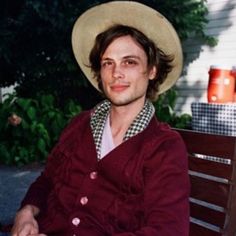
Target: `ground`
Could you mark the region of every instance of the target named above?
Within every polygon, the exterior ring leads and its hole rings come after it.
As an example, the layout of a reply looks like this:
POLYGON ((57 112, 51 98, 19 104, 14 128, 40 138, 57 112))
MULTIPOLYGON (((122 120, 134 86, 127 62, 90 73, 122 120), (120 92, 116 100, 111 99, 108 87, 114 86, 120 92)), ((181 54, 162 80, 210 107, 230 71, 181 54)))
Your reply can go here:
POLYGON ((23 197, 25 194, 30 184, 35 180, 42 170, 42 166, 36 165, 24 167, 14 167, 4 166, 0 165, 0 222, 2 225, 11 223, 23 197))

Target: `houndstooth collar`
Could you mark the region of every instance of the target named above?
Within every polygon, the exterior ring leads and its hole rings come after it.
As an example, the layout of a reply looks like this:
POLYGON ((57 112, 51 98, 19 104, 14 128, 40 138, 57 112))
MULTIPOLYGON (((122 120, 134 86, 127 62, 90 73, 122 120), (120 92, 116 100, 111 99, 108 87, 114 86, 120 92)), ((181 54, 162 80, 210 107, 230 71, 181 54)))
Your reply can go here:
MULTIPOLYGON (((111 104, 108 100, 104 100, 104 101, 97 105, 94 110, 91 117, 90 123, 94 140, 96 147, 97 154, 99 160, 101 157, 101 144, 103 132, 106 120, 110 110, 111 104)), ((132 123, 126 132, 125 137, 124 135, 123 141, 125 141, 142 131, 146 128, 149 123, 155 112, 155 108, 149 100, 146 100, 145 104, 143 108, 132 123)))

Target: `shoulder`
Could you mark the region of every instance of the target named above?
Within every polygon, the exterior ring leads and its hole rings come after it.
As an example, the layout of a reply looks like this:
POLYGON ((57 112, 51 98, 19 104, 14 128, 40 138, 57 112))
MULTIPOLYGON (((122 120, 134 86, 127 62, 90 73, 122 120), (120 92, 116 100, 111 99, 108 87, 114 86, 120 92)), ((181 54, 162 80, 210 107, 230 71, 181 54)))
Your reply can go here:
POLYGON ((87 110, 89 111, 83 111, 79 114, 73 117, 63 130, 61 134, 60 139, 64 139, 68 137, 69 136, 73 135, 73 133, 77 133, 78 135, 78 131, 81 131, 89 126, 91 114, 92 110, 87 110))
POLYGON ((183 170, 183 169, 187 170, 187 154, 186 147, 183 140, 178 132, 172 129, 168 124, 160 122, 155 118, 150 124, 149 131, 147 137, 145 137, 145 140, 149 140, 147 141, 145 149, 148 150, 148 154, 146 156, 146 164, 150 169, 155 168, 161 163, 161 166, 165 165, 170 167, 171 166, 183 170), (159 163, 158 165, 155 163, 159 163))
POLYGON ((79 125, 80 123, 87 122, 90 120, 90 115, 91 117, 92 110, 86 110, 88 111, 83 111, 79 114, 73 117, 70 121, 68 125, 68 127, 73 126, 79 125))
POLYGON ((187 153, 185 145, 179 133, 171 128, 168 124, 161 122, 159 122, 154 116, 146 130, 144 139, 143 139, 145 143, 145 150, 148 150, 148 154, 146 156, 147 159, 151 159, 153 158, 157 160, 162 160, 160 159, 164 158, 167 160, 176 159, 174 158, 186 160, 187 153))
POLYGON ((163 142, 161 143, 168 142, 172 142, 177 141, 181 143, 183 143, 183 141, 179 133, 170 127, 170 125, 166 123, 158 121, 156 117, 153 117, 148 127, 147 128, 147 134, 150 138, 153 143, 155 143, 152 145, 156 145, 157 143, 155 142, 163 142))

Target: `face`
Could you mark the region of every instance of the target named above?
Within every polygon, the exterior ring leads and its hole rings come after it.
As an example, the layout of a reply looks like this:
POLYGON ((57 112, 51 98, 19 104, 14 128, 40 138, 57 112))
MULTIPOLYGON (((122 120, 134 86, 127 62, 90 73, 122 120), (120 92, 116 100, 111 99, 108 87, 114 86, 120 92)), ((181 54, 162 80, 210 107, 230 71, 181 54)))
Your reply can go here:
POLYGON ((134 41, 131 36, 123 36, 116 39, 108 46, 103 55, 101 61, 101 79, 104 92, 106 96, 111 102, 114 106, 122 106, 130 104, 143 104, 145 100, 149 79, 154 79, 156 71, 155 67, 148 71, 147 56, 145 52, 142 48, 138 43, 134 41))

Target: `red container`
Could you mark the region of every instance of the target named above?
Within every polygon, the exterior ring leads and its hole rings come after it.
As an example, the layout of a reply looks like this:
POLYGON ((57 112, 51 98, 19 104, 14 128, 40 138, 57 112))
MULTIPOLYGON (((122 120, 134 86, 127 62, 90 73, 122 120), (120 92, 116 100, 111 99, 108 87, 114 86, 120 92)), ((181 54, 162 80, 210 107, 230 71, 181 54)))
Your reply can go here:
POLYGON ((234 102, 236 102, 236 66, 233 66, 232 69, 232 75, 234 76, 235 80, 235 85, 234 98, 234 102))
POLYGON ((235 92, 235 77, 232 69, 226 68, 222 68, 215 66, 211 66, 210 70, 209 71, 209 78, 207 96, 209 104, 210 103, 227 103, 234 102, 235 92))

